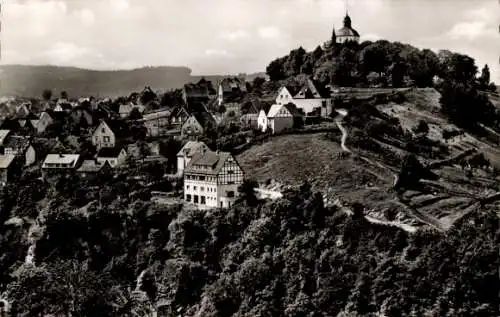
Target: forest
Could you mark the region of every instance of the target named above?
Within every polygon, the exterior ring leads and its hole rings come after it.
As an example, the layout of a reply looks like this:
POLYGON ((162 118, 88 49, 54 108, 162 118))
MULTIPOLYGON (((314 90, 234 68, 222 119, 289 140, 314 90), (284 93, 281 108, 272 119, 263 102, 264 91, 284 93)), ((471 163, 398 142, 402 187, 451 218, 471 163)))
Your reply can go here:
MULTIPOLYGON (((6 190, 1 199, 0 271, 1 296, 9 301, 12 316, 43 316, 50 313, 59 316, 153 316, 154 311, 159 316, 323 316, 374 316, 377 312, 389 316, 494 316, 498 314, 498 218, 495 210, 487 206, 456 223, 450 231, 441 233, 425 229, 412 234, 397 228, 369 223, 363 216, 363 206, 359 203, 352 203, 353 216, 338 208, 324 206, 321 194, 312 192, 310 184, 304 183, 299 189, 287 191, 282 199, 275 201, 260 201, 252 194, 254 185, 249 181, 240 187, 241 200, 229 210, 197 211, 175 206, 163 207, 149 203, 147 195, 131 194, 139 189, 108 176, 97 197, 91 197, 81 192, 76 179, 58 181, 55 187, 35 183, 30 186, 22 184, 31 190, 13 200, 6 190), (29 249, 27 210, 46 207, 45 228, 39 232, 33 263, 26 263, 25 256, 29 249)), ((86 183, 88 189, 97 184, 86 183)))

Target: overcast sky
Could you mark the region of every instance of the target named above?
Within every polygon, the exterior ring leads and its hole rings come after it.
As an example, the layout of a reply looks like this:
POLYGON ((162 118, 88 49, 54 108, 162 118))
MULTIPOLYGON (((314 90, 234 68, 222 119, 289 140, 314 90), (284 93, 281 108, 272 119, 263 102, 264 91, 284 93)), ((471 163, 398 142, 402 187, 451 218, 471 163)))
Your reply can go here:
MULTIPOLYGON (((177 65, 190 67, 194 74, 219 74, 264 71, 269 61, 301 45, 308 50, 329 39, 333 25, 337 28, 341 26, 346 6, 346 0, 8 0, 2 2, 2 63, 67 65, 95 69, 130 68, 151 65, 177 65)), ((492 70, 492 80, 500 83, 499 55, 500 51, 500 37, 498 30, 500 19, 500 6, 498 0, 349 0, 349 13, 363 40, 385 39, 409 43, 419 47, 435 49, 448 49, 468 54, 475 58, 480 68, 487 62, 492 70)))

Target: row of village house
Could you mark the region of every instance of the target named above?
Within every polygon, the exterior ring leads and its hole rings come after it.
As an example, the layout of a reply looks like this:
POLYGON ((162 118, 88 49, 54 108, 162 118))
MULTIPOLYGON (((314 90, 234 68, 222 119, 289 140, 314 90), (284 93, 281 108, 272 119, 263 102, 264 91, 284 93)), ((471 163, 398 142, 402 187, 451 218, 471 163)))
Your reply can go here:
MULTIPOLYGON (((237 196, 237 187, 243 182, 243 171, 231 154, 211 152, 204 143, 189 141, 178 154, 178 173, 184 173, 184 198, 187 202, 215 207, 228 207, 237 196)), ((241 117, 241 123, 256 127, 263 131, 277 132, 292 127, 296 118, 302 116, 306 113, 319 112, 321 116, 327 116, 332 110, 333 103, 330 96, 317 89, 315 82, 309 79, 304 87, 294 87, 284 86, 279 90, 275 104, 268 109, 250 109, 249 113, 241 117)), ((176 126, 181 137, 203 135, 208 124, 217 124, 218 118, 208 111, 204 103, 207 93, 201 89, 184 89, 184 95, 189 107, 177 107, 173 109, 144 113, 144 105, 127 104, 120 106, 119 117, 126 118, 135 107, 143 114, 142 119, 136 121, 142 122, 147 129, 150 136, 158 136, 176 126)), ((50 171, 75 170, 83 176, 119 166, 124 163, 130 151, 116 146, 119 137, 113 128, 113 120, 100 120, 92 135, 92 143, 98 150, 94 160, 81 160, 79 154, 67 154, 51 153, 46 156, 42 165, 42 170, 45 174, 50 171)), ((33 115, 26 106, 18 108, 18 122, 20 126, 31 125, 35 133, 42 133, 59 117, 67 115, 79 120, 85 120, 89 126, 95 125, 92 109, 76 105, 68 108, 67 103, 58 103, 54 109, 42 112, 38 117, 33 115)), ((30 143, 30 138, 10 134, 9 130, 0 130, 0 145, 4 149, 0 159, 0 180, 4 183, 8 181, 8 169, 16 157, 22 158, 25 167, 34 164, 36 160, 36 150, 30 143)), ((216 103, 238 111, 237 107, 232 107, 231 96, 242 94, 241 80, 227 80, 227 85, 220 83, 216 103)))

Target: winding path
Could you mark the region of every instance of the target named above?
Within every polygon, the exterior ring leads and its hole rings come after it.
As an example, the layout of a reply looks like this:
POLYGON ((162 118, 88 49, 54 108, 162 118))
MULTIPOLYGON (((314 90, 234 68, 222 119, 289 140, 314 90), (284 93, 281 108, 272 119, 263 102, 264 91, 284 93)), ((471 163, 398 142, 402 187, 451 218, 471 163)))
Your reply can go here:
POLYGON ((344 118, 348 113, 347 110, 343 109, 337 109, 336 111, 340 114, 335 118, 335 122, 342 134, 341 141, 341 147, 343 151, 351 153, 351 151, 347 148, 345 144, 348 136, 348 131, 343 127, 342 122, 344 118))

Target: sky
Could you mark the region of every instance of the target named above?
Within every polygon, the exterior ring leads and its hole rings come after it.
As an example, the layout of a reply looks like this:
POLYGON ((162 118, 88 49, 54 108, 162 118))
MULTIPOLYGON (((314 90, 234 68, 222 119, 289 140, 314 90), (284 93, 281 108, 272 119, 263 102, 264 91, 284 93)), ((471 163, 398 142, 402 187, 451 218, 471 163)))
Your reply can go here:
POLYGON ((496 0, 348 0, 286 0, 6 0, 2 2, 1 27, 2 64, 47 64, 97 69, 125 69, 146 66, 186 66, 192 69, 194 74, 224 74, 244 72, 249 73, 264 71, 269 62, 300 46, 310 51, 329 38, 333 27, 340 28, 347 8, 354 28, 361 34, 361 40, 383 39, 408 43, 421 48, 446 49, 467 54, 475 59, 480 69, 486 62, 491 70, 493 80, 500 84, 499 56, 500 52, 500 2, 496 0))

